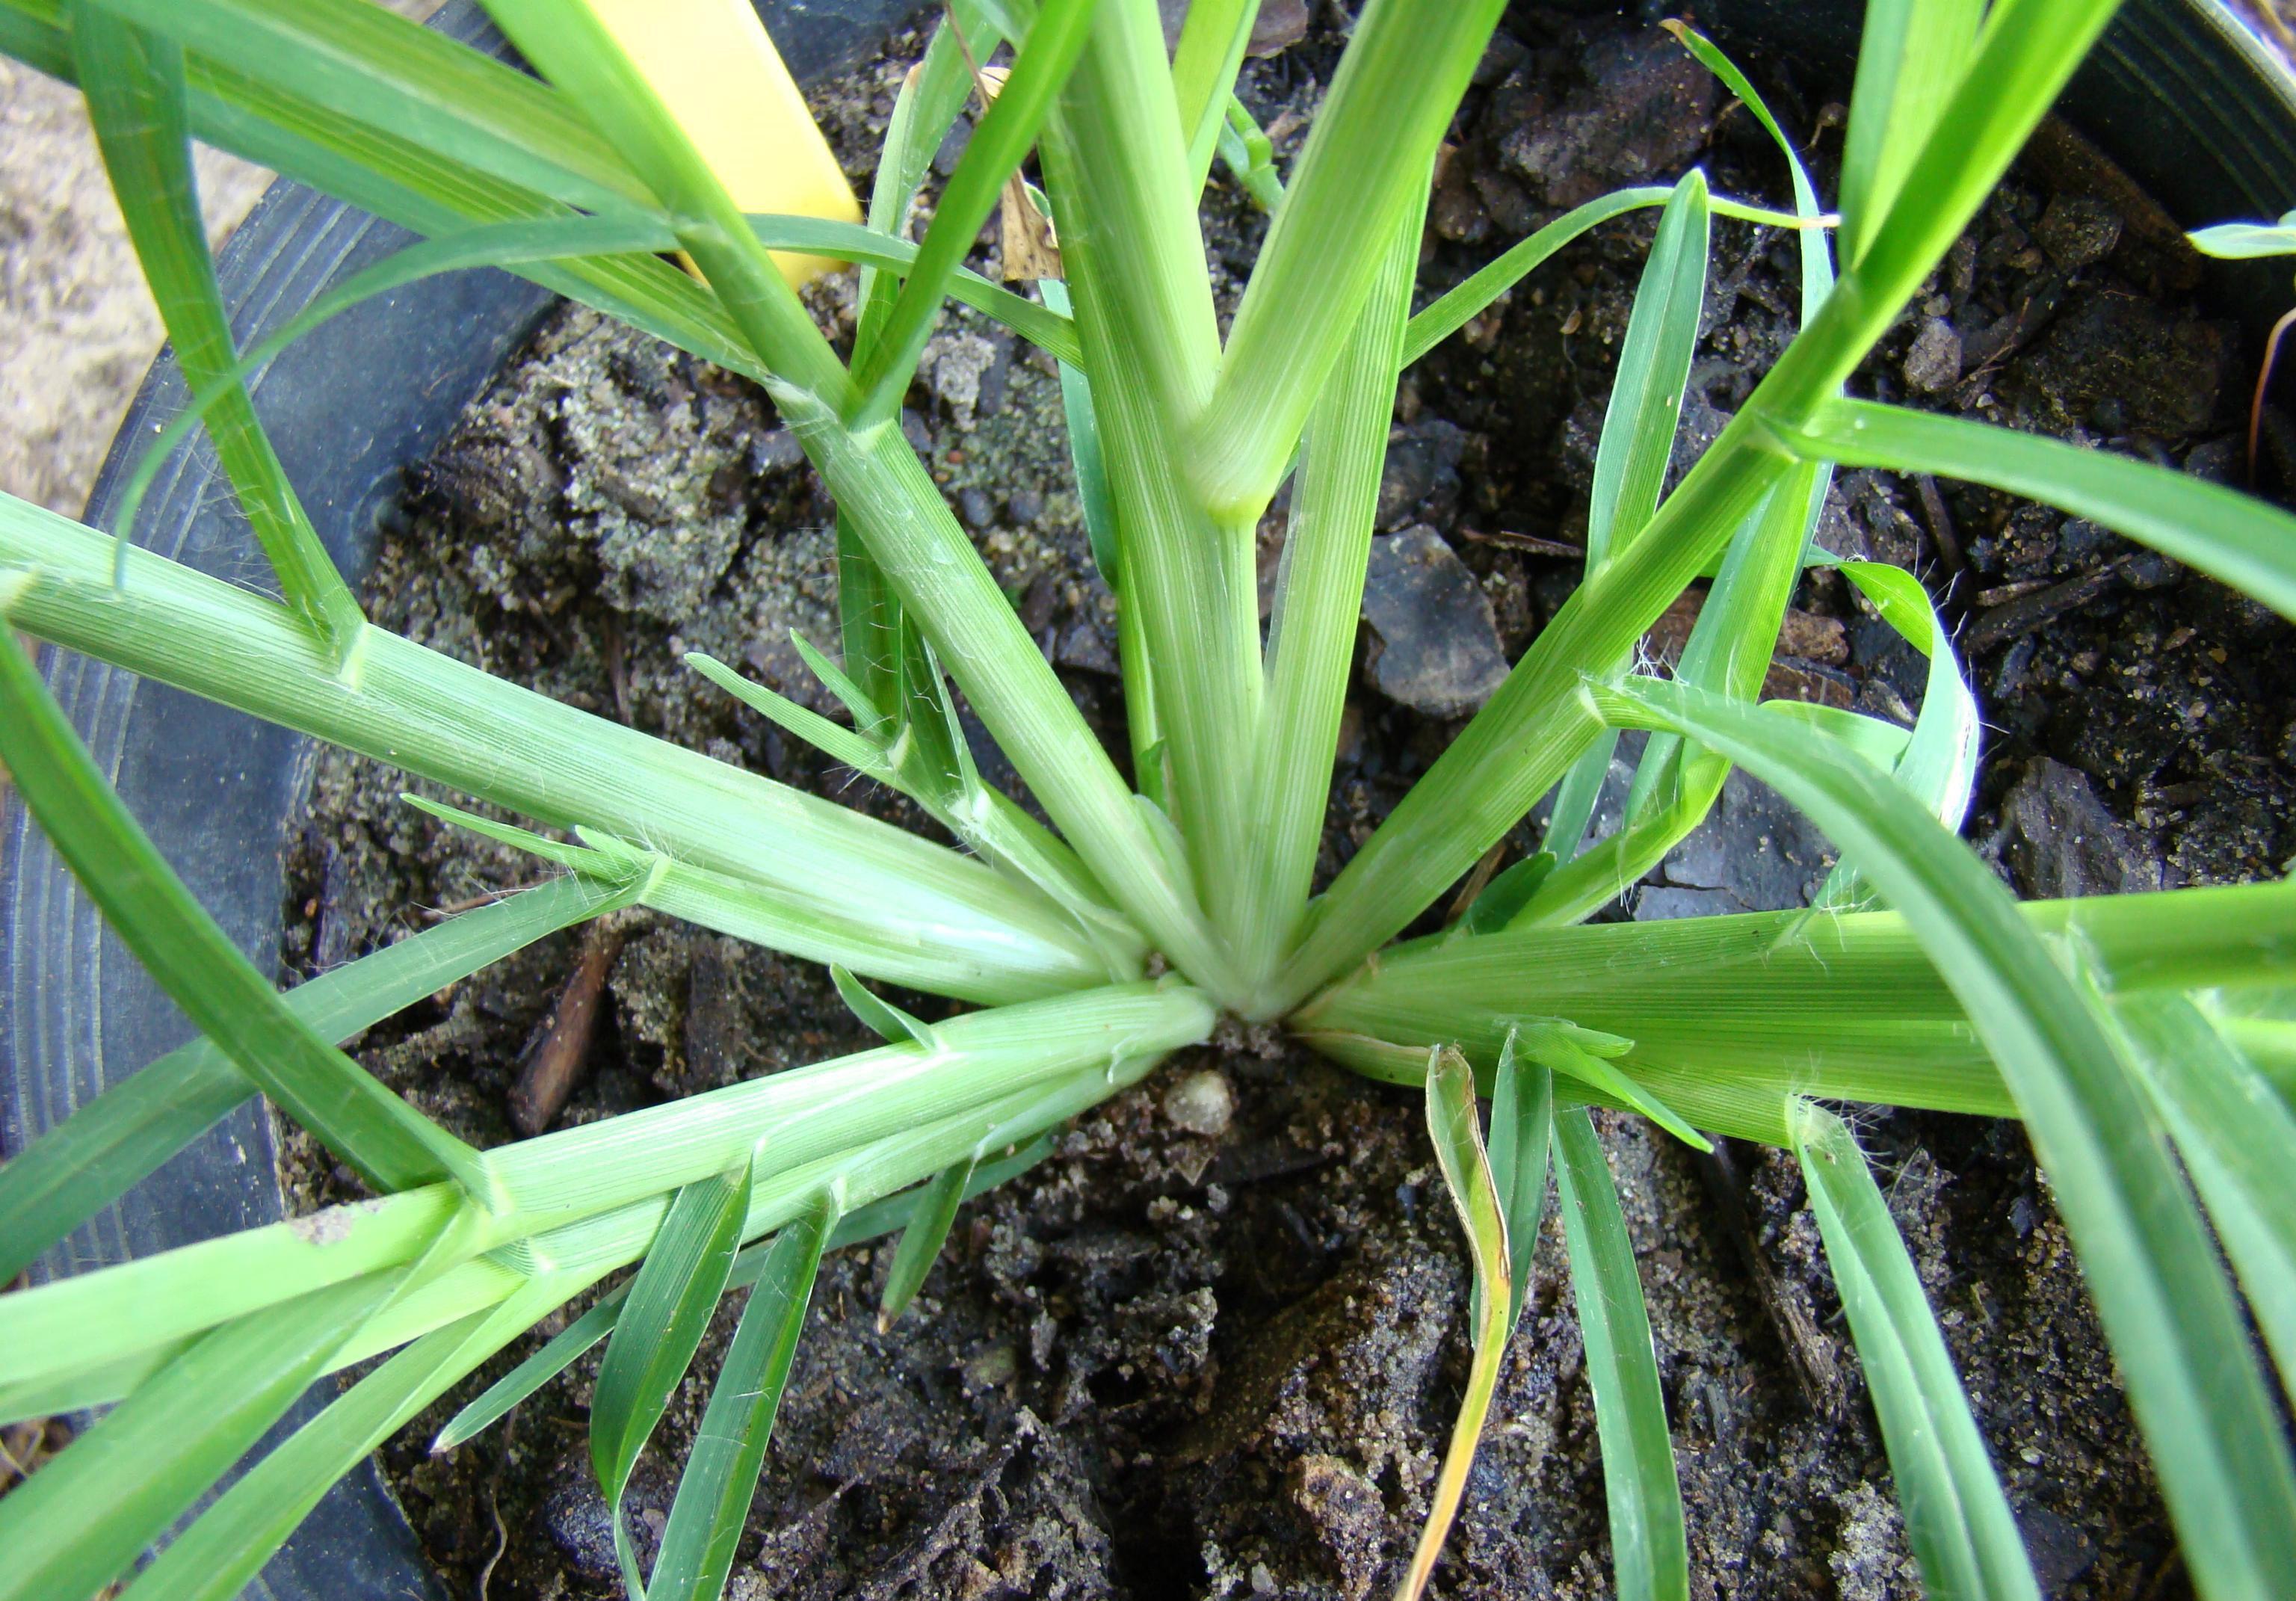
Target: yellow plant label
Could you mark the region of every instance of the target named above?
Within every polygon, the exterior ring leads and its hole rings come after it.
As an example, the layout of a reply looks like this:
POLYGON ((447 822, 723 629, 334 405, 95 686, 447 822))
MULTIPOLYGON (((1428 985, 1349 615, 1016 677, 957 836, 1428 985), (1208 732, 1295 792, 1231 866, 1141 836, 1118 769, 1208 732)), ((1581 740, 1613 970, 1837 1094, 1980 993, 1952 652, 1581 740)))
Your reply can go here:
MULTIPOLYGON (((587 0, 588 6, 664 102, 742 210, 859 222, 862 214, 854 194, 792 78, 748 0, 587 0)), ((789 282, 798 285, 843 265, 824 258, 777 252, 775 258, 789 282)))

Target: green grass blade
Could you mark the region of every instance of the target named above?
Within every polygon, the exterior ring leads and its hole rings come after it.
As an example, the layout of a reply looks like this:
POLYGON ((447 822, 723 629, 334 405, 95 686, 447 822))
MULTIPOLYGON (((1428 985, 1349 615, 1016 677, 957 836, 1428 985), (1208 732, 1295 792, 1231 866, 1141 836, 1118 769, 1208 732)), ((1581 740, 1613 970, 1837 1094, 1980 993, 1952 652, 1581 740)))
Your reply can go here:
POLYGON ((1802 313, 1805 321, 1815 314, 1833 288, 1835 279, 1831 242, 1826 234, 1807 226, 1819 222, 1824 214, 1800 155, 1759 93, 1734 62, 1702 34, 1677 20, 1660 23, 1742 103, 1770 135, 1788 164, 1796 215, 1805 225, 1800 235, 1803 275, 1802 313))
POLYGON ((1493 1086, 1489 1162, 1505 1225, 1510 1263, 1508 1327, 1516 1326, 1527 1292, 1549 1183, 1549 1156, 1554 1112, 1553 1074, 1550 1070, 1514 1050, 1515 1035, 1512 1030, 1500 1053, 1493 1086))
POLYGON ((950 1166, 927 1183, 914 1216, 900 1235, 880 1300, 878 1326, 881 1333, 889 1330, 916 1296, 944 1244, 960 1203, 972 1181, 975 1164, 970 1161, 950 1166))
POLYGON ((2222 224, 2189 232, 2185 236, 2194 248, 2205 255, 2226 259, 2243 259, 2296 254, 2296 226, 2285 216, 2279 224, 2222 224))
POLYGON ((661 215, 644 185, 613 150, 556 91, 504 62, 365 0, 100 0, 104 6, 220 64, 294 87, 377 129, 562 202, 590 212, 661 215))
POLYGON ((1984 10, 1983 0, 1875 0, 1866 10, 1840 181, 1843 259, 1853 267, 1860 259, 1905 183, 1923 144, 1942 114, 1967 65, 1984 10))
POLYGON ((76 64, 112 187, 183 372, 195 391, 220 388, 207 414, 217 454, 289 603, 322 640, 338 668, 346 663, 365 625, 358 605, 308 519, 234 369, 234 341, 207 242, 192 168, 183 52, 177 44, 128 25, 90 0, 74 0, 70 12, 76 64))
POLYGON ((940 1048, 940 1041, 933 1028, 864 988, 849 971, 832 964, 832 976, 841 999, 858 1020, 888 1042, 895 1044, 913 1042, 929 1051, 940 1048))
POLYGON ((580 1275, 559 1275, 530 1281, 493 1310, 473 1312, 419 1339, 357 1382, 239 1479, 133 1580, 121 1601, 233 1601, 330 1488, 441 1393, 585 1285, 580 1275))
POLYGON ((645 1601, 715 1601, 722 1594, 749 1513, 827 1238, 837 1219, 834 1203, 825 1196, 775 1236, 720 1370, 673 1504, 645 1601))
MULTIPOLYGON (((1889 767, 1899 784, 1923 803, 1947 828, 1958 832, 1966 816, 1977 778, 1981 726, 1976 701, 1963 677, 1948 633, 1919 581, 1901 569, 1883 563, 1844 562, 1838 567, 1895 629, 1929 661, 1923 705, 1904 750, 1889 767)), ((1843 862, 1833 868, 1812 905, 1822 909, 1857 907, 1868 898, 1857 868, 1843 862)))
MULTIPOLYGON (((1103 579, 1115 589, 1121 582, 1121 560, 1117 525, 1105 465, 1102 458, 1099 431, 1089 378, 1080 366, 1081 355, 1062 359, 1060 371, 1063 410, 1080 504, 1092 554, 1103 579)), ((1070 305, 1066 284, 1058 280, 1045 280, 1039 285, 1048 308, 1065 316, 1070 305)))
POLYGON ((1213 397, 1194 424, 1190 465, 1201 502, 1226 521, 1255 521, 1281 480, 1309 412, 1341 348, 1330 331, 1353 327, 1406 210, 1423 203, 1434 155, 1503 8, 1497 0, 1461 0, 1431 7, 1398 0, 1372 0, 1357 21, 1234 316, 1213 397))
POLYGON ((1637 538, 1654 514, 1672 451, 1703 305, 1710 239, 1710 209, 1703 175, 1694 169, 1677 183, 1663 211, 1636 291, 1598 446, 1588 514, 1587 549, 1590 571, 1637 538))
POLYGON ((1438 1162, 1469 1243, 1474 1289, 1473 1361, 1407 1574, 1397 1591, 1398 1601, 1415 1601, 1424 1590, 1454 1522, 1496 1388, 1516 1303, 1504 1198, 1494 1179, 1479 1123, 1474 1074, 1465 1058, 1456 1050, 1440 1047, 1431 1054, 1426 1077, 1426 1116, 1438 1162))
POLYGON ((0 756, 29 810, 122 942, 208 1039, 251 1081, 379 1189, 400 1190, 439 1178, 453 1178, 476 1197, 491 1201, 494 1189, 481 1155, 423 1117, 300 1020, 196 901, 107 784, 10 628, 0 625, 0 756))
POLYGON ((1526 1024, 1516 1048, 1554 1073, 1598 1092, 1605 1103, 1620 1105, 1649 1118, 1687 1145, 1702 1152, 1711 1152, 1711 1144, 1685 1120, 1622 1071, 1587 1050, 1552 1025, 1526 1024))
MULTIPOLYGON (((432 1452, 449 1450, 492 1425, 612 1332, 627 1293, 627 1287, 611 1293, 459 1412, 433 1441, 432 1452)), ((933 1199, 933 1179, 924 1184, 856 1209, 839 1219, 826 1248, 840 1249, 904 1230, 933 1199)), ((1054 1154, 1055 1139, 1046 1134, 996 1162, 980 1163, 972 1170, 960 1198, 967 1201, 1035 1167, 1054 1154)), ((737 1256, 726 1284, 729 1291, 755 1285, 773 1249, 769 1242, 746 1247, 737 1256)))
MULTIPOLYGON (((1651 185, 1622 189, 1586 202, 1535 232, 1414 315, 1406 330, 1401 361, 1407 367, 1485 310, 1504 293, 1562 249, 1603 222, 1630 211, 1665 206, 1677 193, 1672 186, 1651 185)), ((1719 197, 1709 197, 1712 214, 1768 226, 1809 230, 1822 225, 1814 210, 1810 220, 1719 197)))
POLYGON ((688 1367, 723 1293, 750 1203, 751 1164, 745 1162, 717 1176, 680 1188, 631 1286, 600 1368, 590 1410, 590 1447, 593 1469, 611 1513, 616 1547, 627 1593, 636 1601, 645 1595, 622 1511, 622 1497, 637 1457, 688 1367))
MULTIPOLYGON (((1635 1043, 1617 1063, 1699 1128, 1784 1145, 1789 1141, 1779 1110, 1788 1094, 2012 1117, 2017 1109, 1954 993, 1897 913, 1834 914, 1820 919, 1794 912, 1514 930, 1465 940, 1437 934, 1385 949, 1380 960, 1316 996, 1291 1022, 1307 1042, 1370 1076, 1417 1088, 1431 1043, 1456 1043, 1488 1071, 1524 1016, 1557 1013, 1635 1043)), ((2037 936, 2078 940, 2116 992, 2212 989, 2222 998, 2269 993, 2296 959, 2296 882, 2026 903, 2017 912, 2037 936)), ((2286 1027, 2247 1019, 2226 1018, 2226 1026, 2286 1027)), ((1790 737, 1811 740, 1804 723, 1790 737)))
POLYGON ((870 430, 890 421, 898 411, 933 325, 948 279, 969 252, 1008 179, 1024 160, 1084 48, 1099 0, 1049 0, 1038 10, 1004 86, 977 127, 941 195, 912 271, 865 357, 857 361, 850 423, 857 430, 870 430))
POLYGON ((2296 1203, 2286 1179, 2296 1154, 2296 1112, 2259 1070, 2228 1043, 2218 1027, 2182 995, 2161 994, 2118 998, 2113 1007, 2134 1045, 2132 1054, 2232 1262, 2286 1389, 2296 1394, 2296 1203))
POLYGON ((873 740, 740 675, 715 659, 698 653, 688 653, 684 659, 688 666, 745 705, 837 761, 880 781, 891 783, 896 776, 882 750, 873 740))
POLYGON ((1847 380, 1974 213, 2111 16, 2113 0, 1999 0, 1989 13, 1974 65, 1922 151, 1885 226, 1841 291, 1831 295, 1691 472, 1665 500, 1652 528, 1552 616, 1496 694, 1341 871, 1268 998, 1280 1008, 1298 1003, 1399 932, 1512 827, 1599 733, 1599 721, 1570 691, 1585 673, 1606 673, 1692 579, 1720 555, 1730 536, 1784 475, 1792 447, 1783 442, 1847 380))
MULTIPOLYGON (((256 1089, 217 1046, 203 1038, 156 1060, 93 1100, 0 1168, 0 1284, 7 1280, 102 1206, 144 1178, 256 1089)), ((474 910, 316 977, 285 993, 284 1005, 323 1039, 340 1041, 552 932, 615 908, 627 892, 603 883, 569 875, 474 910)))
POLYGON ((94 1596, 121 1572, 282 1416, 350 1334, 394 1293, 401 1275, 392 1272, 361 1277, 242 1318, 204 1334, 59 1456, 0 1502, 0 1601, 54 1601, 94 1596))
POLYGON ((1480 893, 1459 924, 1459 932, 1469 935, 1496 932, 1509 925, 1532 900, 1558 867, 1557 858, 1551 852, 1540 851, 1500 871, 1480 893))
POLYGON ((1668 685, 1639 682, 1592 692, 1608 715, 1667 727, 1717 748, 1809 814, 1901 912, 1963 1006, 2012 1090, 2082 1260, 2199 1589, 2213 1598, 2296 1592, 2296 1484, 2276 1408, 2253 1361, 2233 1296, 2139 1086, 2089 998, 2070 981, 2018 913, 2007 890, 1915 800, 1861 759, 1817 745, 1775 718, 1668 685))
POLYGON ((1810 1102, 1796 1100, 1787 1114, 1794 1147, 1888 1448, 1908 1539, 1921 1566, 1928 1595, 1939 1601, 2039 1601, 2039 1593, 2015 1522, 1920 1281, 1883 1198, 1845 1123, 1810 1102))
POLYGON ((242 353, 221 375, 196 388, 188 408, 169 421, 145 448, 122 495, 115 519, 117 536, 132 539, 136 515, 154 478, 185 434, 236 396, 243 397, 243 383, 277 354, 326 322, 369 299, 430 276, 481 267, 501 267, 609 253, 647 252, 675 249, 675 236, 666 223, 616 218, 570 218, 484 226, 406 249, 357 274, 242 353))
POLYGON ((1962 479, 2045 502, 2100 523, 2249 594, 2287 618, 2296 619, 2296 517, 2230 489, 2147 463, 1998 427, 1864 401, 1836 399, 1818 408, 1806 427, 1785 437, 1789 448, 1845 465, 1873 466, 1962 479))
MULTIPOLYGON (((180 440, 278 353, 339 315, 372 298, 430 276, 485 267, 500 268, 623 254, 650 254, 676 249, 676 234, 665 220, 613 216, 555 218, 537 221, 483 225, 407 248, 354 275, 241 354, 226 373, 196 391, 188 409, 174 417, 147 447, 122 496, 114 521, 119 537, 129 539, 148 487, 180 440)), ((857 226, 831 219, 762 215, 750 217, 752 233, 768 248, 869 264, 898 278, 910 271, 915 248, 857 226)), ((949 292, 1064 362, 1081 359, 1073 329, 1064 315, 1030 302, 961 267, 949 278, 949 292)))
MULTIPOLYGON (((984 64, 1004 39, 1001 31, 976 4, 958 4, 937 27, 923 59, 902 85, 881 147, 867 211, 868 228, 896 240, 905 240, 911 208, 932 160, 972 95, 974 82, 969 55, 984 64)), ((894 302, 892 286, 881 283, 873 270, 865 267, 859 283, 860 316, 857 325, 857 349, 874 344, 894 302)))
MULTIPOLYGON (((984 62, 1002 40, 1002 33, 975 5, 959 4, 941 21, 921 64, 904 81, 889 123, 872 189, 867 216, 869 230, 914 252, 905 238, 910 210, 931 162, 973 92, 972 51, 984 62)), ((863 687, 874 715, 858 720, 864 727, 882 718, 892 719, 896 729, 908 719, 900 682, 904 661, 915 652, 914 630, 851 519, 840 507, 837 521, 839 601, 845 662, 863 687)), ((853 355, 857 364, 870 358, 898 298, 900 284, 865 263, 859 276, 853 355)), ((949 283, 961 294, 968 273, 960 267, 949 283)), ((1077 359, 1072 336, 1065 359, 1077 359)))
POLYGON ((1385 245, 1382 270, 1306 424, 1268 628, 1267 720, 1256 751, 1248 809, 1261 824, 1245 835, 1244 893, 1235 898, 1245 916, 1234 941, 1256 983, 1275 968, 1308 900, 1324 828, 1396 394, 1398 347, 1418 259, 1423 209, 1414 206, 1385 245))
MULTIPOLYGON (((1702 310, 1710 244, 1710 215, 1703 175, 1693 169, 1675 186, 1662 215, 1636 291, 1598 443, 1588 513, 1586 562, 1590 575, 1637 537, 1654 513, 1673 448, 1702 310)), ((1565 862, 1578 855, 1616 751, 1616 735, 1608 733, 1597 737, 1570 770, 1557 792, 1544 848, 1565 862)))
POLYGON ((1217 131, 1218 153, 1239 184, 1264 212, 1273 214, 1282 203, 1286 190, 1274 162, 1274 148, 1271 141, 1242 103, 1232 94, 1227 98, 1226 116, 1217 131))
POLYGON ((1615 1577, 1620 1601, 1686 1601, 1688 1588, 1686 1543, 1679 1490, 1652 1341, 1636 1265, 1606 1156, 1583 1108, 1558 1109, 1554 1119, 1554 1171, 1603 1465, 1615 1577))
POLYGON ((1201 193, 1213 161, 1234 85, 1256 21, 1260 0, 1206 0, 1190 4, 1171 62, 1179 130, 1185 147, 1193 189, 1201 193))

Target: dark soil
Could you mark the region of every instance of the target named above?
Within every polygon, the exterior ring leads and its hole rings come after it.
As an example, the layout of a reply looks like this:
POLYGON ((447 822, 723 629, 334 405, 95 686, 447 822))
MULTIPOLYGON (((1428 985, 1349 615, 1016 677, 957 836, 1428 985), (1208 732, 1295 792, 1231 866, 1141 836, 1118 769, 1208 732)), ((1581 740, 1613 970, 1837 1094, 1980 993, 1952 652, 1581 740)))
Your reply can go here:
MULTIPOLYGON (((887 1335, 873 1318, 887 1250, 854 1249, 826 1262, 733 1589, 736 1597, 1367 1597, 1390 1588, 1415 1531, 1466 1367, 1464 1252, 1412 1100, 1267 1040, 1189 1053, 1080 1121, 1046 1165, 965 1209, 918 1305, 887 1335)), ((746 385, 577 309, 559 314, 416 480, 370 587, 377 621, 545 692, 791 783, 928 826, 701 684, 676 660, 702 648, 826 710, 785 636, 835 641, 832 509, 766 402, 746 385)), ((2268 614, 2087 524, 1960 487, 1846 472, 1828 508, 1825 543, 1913 566, 1959 625, 1993 732, 1973 832, 2029 894, 2258 877, 2296 847, 2290 640, 2268 614)), ((1644 1277, 1688 1508, 1694 1594, 1717 1597, 1917 1596, 1884 1458, 1792 1161, 1751 1146, 1704 1164, 1636 1119, 1602 1117, 1644 1277)), ((2200 274, 2163 220, 2067 135, 2048 135, 1861 377, 1864 389, 2233 475, 2251 349, 2195 300, 2200 274)), ((1897 1112, 1863 1122, 2051 1594, 2116 1600, 2184 1594, 2169 1531, 2062 1231, 2015 1125, 1897 1112)), ((1381 526, 1431 535, 1473 580, 1448 599, 1511 660, 1571 589, 1578 565, 1504 538, 1578 538, 1603 399, 1651 224, 1644 217, 1578 244, 1415 369, 1404 385, 1381 526)), ((1724 193, 1776 197, 1784 174, 1759 132, 1655 30, 1517 10, 1480 76, 1437 191, 1421 284, 1430 297, 1569 203, 1702 162, 1724 193)), ((903 423, 1090 719, 1122 745, 1110 603, 1083 540, 1048 363, 962 312, 946 319, 903 423)), ((588 1071, 561 1121, 592 1119, 869 1044, 818 970, 641 914, 613 966, 588 1071)), ((1601 1596, 1611 1589, 1599 1457, 1557 1230, 1550 1219, 1524 1319, 1437 1591, 1456 1597, 1601 1596)), ((614 1594, 611 1539, 583 1449, 588 1361, 488 1435, 435 1460, 424 1442, 465 1388, 385 1453, 409 1514, 456 1593, 531 1598, 614 1594)), ((474 896, 538 878, 537 865, 401 807, 396 774, 330 752, 294 867, 290 959, 319 971, 474 896)), ((567 934, 368 1034, 361 1058, 468 1136, 504 1140, 520 1056, 577 958, 567 934)), ((1656 916, 1799 903, 1832 859, 1822 840, 1755 786, 1734 778, 1718 817, 1613 915, 1656 916)), ((1687 417, 1708 440, 1792 333, 1797 272, 1790 238, 1722 222, 1687 417)), ((1406 619, 1367 633, 1326 842, 1333 871, 1458 727, 1397 702, 1406 619)), ((1772 689, 1908 717, 1923 685, 1917 657, 1823 574, 1806 584, 1772 689)), ((1288 156, 1339 48, 1323 29, 1246 72, 1246 95, 1288 156)), ((860 174, 915 40, 816 101, 860 174)), ((642 1540, 659 1531, 705 1392, 687 1386, 630 1494, 642 1540)), ((1231 305, 1262 221, 1216 185, 1212 267, 1231 305)), ((1821 93, 1764 78, 1791 127, 1823 126, 1813 160, 1827 193, 1840 132, 1821 93)), ((290 1177, 306 1197, 345 1192, 292 1135, 290 1177)), ((831 282, 817 308, 843 318, 850 285, 831 282)))

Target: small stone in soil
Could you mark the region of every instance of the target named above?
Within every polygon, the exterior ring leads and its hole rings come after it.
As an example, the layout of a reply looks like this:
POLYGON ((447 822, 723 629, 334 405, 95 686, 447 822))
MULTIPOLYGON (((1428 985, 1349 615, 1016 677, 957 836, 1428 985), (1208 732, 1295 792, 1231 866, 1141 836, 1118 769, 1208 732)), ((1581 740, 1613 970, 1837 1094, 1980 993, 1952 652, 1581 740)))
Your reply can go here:
POLYGON ((1378 634, 1383 647, 1371 670, 1374 685, 1390 699, 1432 716, 1453 718, 1480 708, 1504 681, 1507 670, 1490 603, 1471 572, 1431 526, 1423 524, 1373 540, 1363 603, 1363 615, 1378 634))
POLYGON ((2103 201, 2083 195, 2060 193, 2051 200, 2035 228, 2035 239, 2053 262, 2070 273, 2103 260, 2119 244, 2123 225, 2120 213, 2103 201))
POLYGON ((1234 1117, 1234 1096, 1223 1074, 1214 1069, 1205 1068, 1186 1073, 1176 1080, 1164 1095, 1162 1107, 1167 1119, 1181 1129, 1207 1137, 1225 1134, 1234 1117))
POLYGON ((2045 756, 2033 759, 2003 802, 2001 831, 1992 843, 2021 890, 2030 898, 2054 898, 2158 889, 2161 865, 2141 850, 2096 795, 2087 775, 2045 756))
POLYGON ((1959 379, 1962 366, 1962 342, 1958 333, 1942 316, 1926 319, 1905 357, 1902 372, 1908 387, 1923 394, 1940 394, 1959 379))

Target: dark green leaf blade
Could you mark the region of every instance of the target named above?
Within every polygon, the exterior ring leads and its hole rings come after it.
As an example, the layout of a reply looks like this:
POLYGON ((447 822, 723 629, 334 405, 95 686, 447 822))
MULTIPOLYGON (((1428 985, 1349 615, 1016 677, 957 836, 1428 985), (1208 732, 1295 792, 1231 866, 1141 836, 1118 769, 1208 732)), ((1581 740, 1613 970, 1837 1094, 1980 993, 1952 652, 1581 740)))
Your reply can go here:
POLYGON ((1097 0, 1048 0, 1037 12, 1001 91, 972 136, 943 193, 910 274, 873 346, 856 368, 853 422, 861 429, 885 423, 897 412, 933 324, 948 280, 968 252, 1009 177, 1022 161, 1085 46, 1097 0))
POLYGON ((775 1236, 721 1369, 674 1501, 645 1601, 716 1601, 722 1592, 749 1513, 827 1238, 836 1221, 836 1206, 824 1196, 775 1236))
POLYGON ((1686 1543, 1680 1496, 1648 1318, 1634 1254, 1606 1157, 1585 1108, 1566 1108, 1554 1114, 1555 1175, 1603 1457, 1619 1601, 1685 1601, 1688 1594, 1686 1543))
POLYGON ((183 371, 195 390, 223 386, 207 415, 217 453, 291 605, 323 640, 338 667, 347 660, 365 625, 363 614, 304 513, 242 386, 228 375, 234 362, 234 342, 208 247, 191 164, 184 60, 181 46, 123 21, 93 0, 73 0, 70 12, 78 72, 116 196, 183 371))
POLYGON ((2296 1112, 2272 1084, 2187 998, 2171 993, 2120 997, 2113 1006, 2135 1047, 2132 1055, 2164 1118, 2248 1297, 2259 1329, 2279 1367, 2284 1387, 2296 1395, 2296 1196, 2288 1181, 2292 1161, 2296 1161, 2296 1112))
POLYGON ((1509 1244, 1510 1273, 1509 1327, 1517 1324, 1527 1291, 1549 1182, 1549 1158, 1554 1113, 1553 1071, 1515 1051, 1515 1034, 1511 1031, 1501 1051, 1495 1075, 1489 1155, 1494 1182, 1499 1196, 1509 1244))
POLYGON ((961 1202, 972 1180, 975 1164, 969 1161, 951 1165, 928 1181, 914 1215, 900 1235, 881 1296, 878 1320, 879 1332, 887 1332, 915 1297, 943 1246, 961 1202))
MULTIPOLYGON (((1703 176, 1694 169, 1677 183, 1664 209, 1636 295, 1597 448, 1588 516, 1585 562, 1589 576, 1635 539, 1654 514, 1673 447, 1702 313, 1710 242, 1710 212, 1703 176)), ((1578 855, 1611 768, 1617 743, 1616 733, 1604 733, 1580 755, 1557 789, 1544 847, 1565 863, 1578 855)))
POLYGON ((1920 1563, 1928 1594, 1940 1601, 2039 1601, 2039 1595, 2018 1528, 1920 1282, 1880 1190, 1846 1124, 1812 1102, 1796 1100, 1786 1118, 1810 1200, 1865 1369, 1889 1452, 1910 1543, 1920 1563))
POLYGON ((753 1164, 746 1162, 726 1172, 680 1188, 630 1287, 598 1375, 591 1409, 590 1441, 593 1468, 612 1515, 617 1552, 632 1601, 643 1601, 644 1589, 622 1512, 622 1497, 636 1458, 691 1362, 725 1288, 749 1211, 753 1164))

